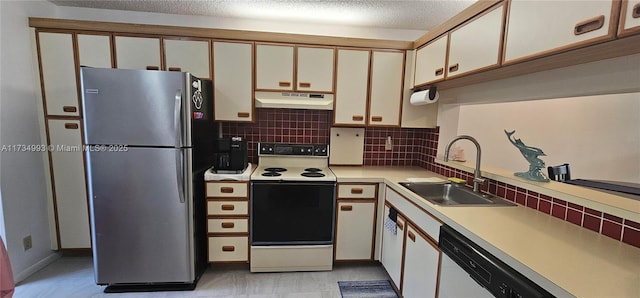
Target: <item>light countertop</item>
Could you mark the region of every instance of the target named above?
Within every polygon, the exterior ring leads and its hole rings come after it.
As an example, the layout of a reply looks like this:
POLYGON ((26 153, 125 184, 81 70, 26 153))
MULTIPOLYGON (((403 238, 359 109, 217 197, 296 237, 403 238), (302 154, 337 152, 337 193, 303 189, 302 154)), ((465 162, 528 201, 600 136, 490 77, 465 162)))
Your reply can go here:
POLYGON ((558 297, 640 297, 640 249, 538 211, 523 206, 511 207, 443 207, 432 204, 411 192, 397 183, 410 178, 444 177, 419 167, 374 167, 332 166, 331 170, 335 173, 339 182, 384 182, 394 190, 415 203, 484 248, 488 251, 550 292, 558 297))

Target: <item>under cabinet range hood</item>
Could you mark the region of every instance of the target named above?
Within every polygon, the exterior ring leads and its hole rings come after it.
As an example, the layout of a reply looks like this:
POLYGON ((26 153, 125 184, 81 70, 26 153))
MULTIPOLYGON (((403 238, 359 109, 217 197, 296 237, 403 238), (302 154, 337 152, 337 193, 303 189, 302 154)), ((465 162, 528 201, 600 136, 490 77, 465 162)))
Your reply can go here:
POLYGON ((255 108, 276 108, 299 109, 331 110, 333 110, 334 94, 310 93, 282 92, 265 92, 255 91, 255 108))

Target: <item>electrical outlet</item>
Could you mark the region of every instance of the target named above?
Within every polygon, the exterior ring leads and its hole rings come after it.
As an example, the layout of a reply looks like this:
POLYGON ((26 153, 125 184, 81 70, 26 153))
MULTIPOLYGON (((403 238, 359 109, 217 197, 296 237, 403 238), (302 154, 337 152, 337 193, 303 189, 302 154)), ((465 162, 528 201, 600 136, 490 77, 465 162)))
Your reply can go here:
POLYGON ((32 239, 31 235, 29 235, 23 238, 23 247, 25 251, 26 251, 32 248, 32 239))
POLYGON ((385 144, 385 150, 387 150, 388 151, 393 149, 393 142, 391 138, 391 136, 388 136, 386 141, 385 144))

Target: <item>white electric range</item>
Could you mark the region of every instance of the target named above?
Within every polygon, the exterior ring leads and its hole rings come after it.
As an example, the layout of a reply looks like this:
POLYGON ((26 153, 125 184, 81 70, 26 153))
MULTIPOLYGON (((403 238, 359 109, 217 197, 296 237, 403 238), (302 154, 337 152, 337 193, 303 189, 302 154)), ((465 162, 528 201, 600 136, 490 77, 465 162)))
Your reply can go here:
POLYGON ((251 176, 251 272, 302 271, 332 270, 333 254, 336 196, 336 177, 328 167, 328 144, 301 144, 258 143, 258 166, 251 176))

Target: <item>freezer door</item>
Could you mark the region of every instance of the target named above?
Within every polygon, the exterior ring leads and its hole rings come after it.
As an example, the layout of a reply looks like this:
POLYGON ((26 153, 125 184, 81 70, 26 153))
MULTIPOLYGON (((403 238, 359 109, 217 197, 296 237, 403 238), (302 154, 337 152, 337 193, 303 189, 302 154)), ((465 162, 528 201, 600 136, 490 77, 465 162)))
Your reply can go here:
POLYGON ((191 195, 191 183, 183 183, 191 178, 190 167, 187 162, 190 158, 191 149, 155 148, 128 148, 127 152, 88 152, 87 157, 91 220, 93 234, 92 238, 95 276, 97 284, 143 283, 194 282, 193 214, 191 195))
POLYGON ((183 146, 182 140, 186 134, 187 128, 184 123, 185 110, 189 109, 186 77, 184 73, 174 72, 118 69, 92 68, 82 67, 81 72, 82 98, 83 114, 85 133, 85 143, 90 145, 101 144, 117 144, 135 146, 177 147, 183 146))

